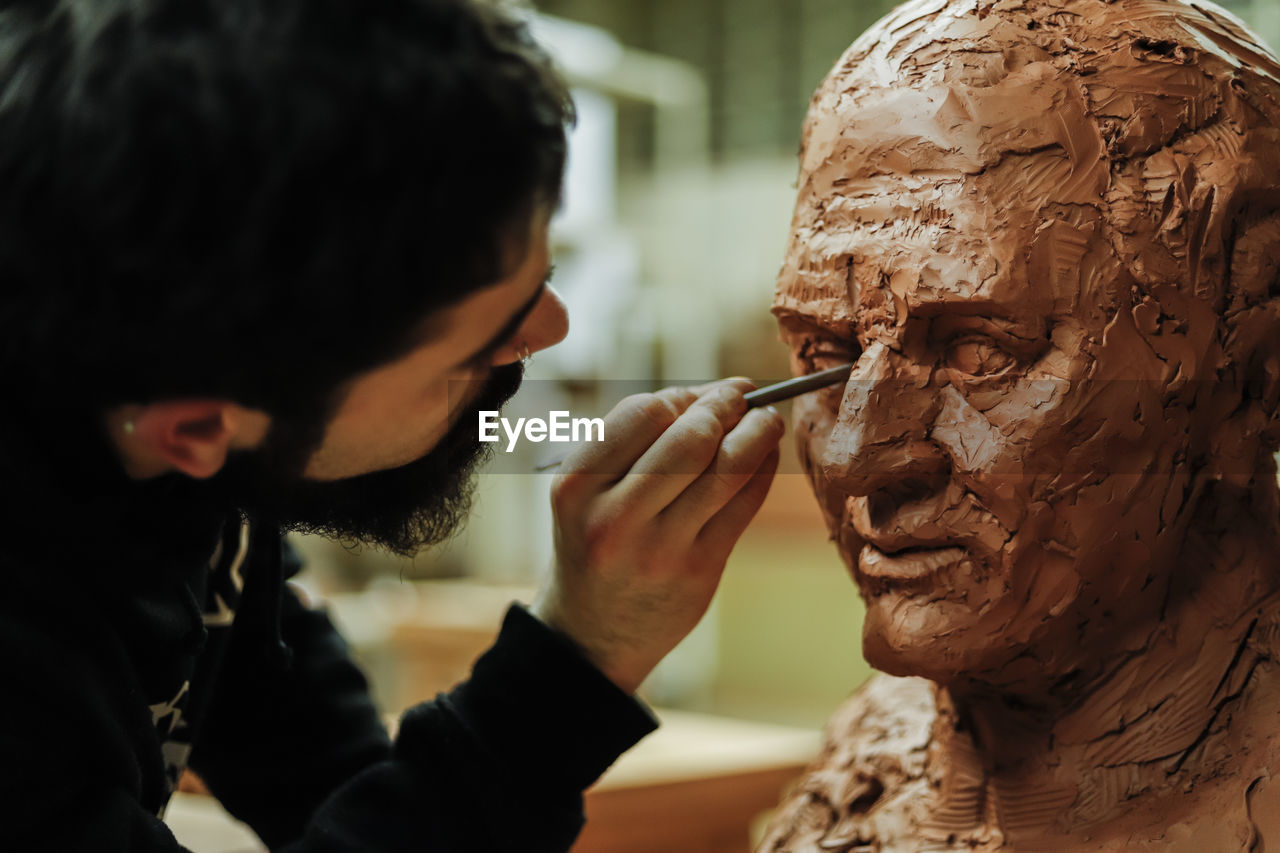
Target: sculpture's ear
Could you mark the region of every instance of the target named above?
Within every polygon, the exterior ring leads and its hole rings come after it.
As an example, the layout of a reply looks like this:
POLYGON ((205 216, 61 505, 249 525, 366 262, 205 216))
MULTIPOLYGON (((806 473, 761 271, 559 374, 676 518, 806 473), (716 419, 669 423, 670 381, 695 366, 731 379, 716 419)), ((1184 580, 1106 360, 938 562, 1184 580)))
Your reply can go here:
POLYGON ((1230 420, 1236 423, 1237 440, 1262 445, 1254 451, 1264 449, 1273 453, 1280 449, 1280 210, 1247 217, 1235 240, 1226 292, 1223 301, 1223 344, 1230 366, 1227 374, 1238 386, 1239 400, 1230 420))
POLYGON ((1246 399, 1260 405, 1265 421, 1261 433, 1265 448, 1273 454, 1280 450, 1280 303, 1278 298, 1269 306, 1266 338, 1268 351, 1257 355, 1246 374, 1246 399))

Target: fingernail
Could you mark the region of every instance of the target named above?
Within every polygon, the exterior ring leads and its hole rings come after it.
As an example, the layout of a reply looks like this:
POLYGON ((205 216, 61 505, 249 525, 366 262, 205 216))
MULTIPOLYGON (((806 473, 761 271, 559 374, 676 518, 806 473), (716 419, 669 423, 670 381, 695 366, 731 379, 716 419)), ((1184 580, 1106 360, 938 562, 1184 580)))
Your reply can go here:
POLYGON ((785 420, 774 406, 764 406, 761 411, 769 413, 772 417, 771 420, 782 432, 786 432, 786 424, 785 420))
POLYGON ((728 400, 736 398, 741 399, 744 393, 742 390, 732 385, 727 384, 720 386, 717 390, 717 395, 718 399, 728 400))

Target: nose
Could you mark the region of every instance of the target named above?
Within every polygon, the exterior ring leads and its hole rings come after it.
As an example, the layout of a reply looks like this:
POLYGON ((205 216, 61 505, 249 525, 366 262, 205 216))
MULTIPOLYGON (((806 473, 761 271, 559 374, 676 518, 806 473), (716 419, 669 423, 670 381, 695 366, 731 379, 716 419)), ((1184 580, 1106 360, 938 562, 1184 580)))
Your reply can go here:
POLYGON ((947 464, 939 448, 928 440, 928 429, 938 411, 937 393, 929 381, 930 367, 913 364, 877 340, 865 350, 857 361, 846 386, 834 428, 826 443, 820 463, 824 479, 851 495, 868 495, 906 479, 930 478, 947 464))
POLYGON ((548 284, 538 301, 512 337, 509 344, 502 347, 495 355, 493 365, 498 366, 510 363, 559 343, 567 336, 569 329, 568 309, 557 291, 548 284))

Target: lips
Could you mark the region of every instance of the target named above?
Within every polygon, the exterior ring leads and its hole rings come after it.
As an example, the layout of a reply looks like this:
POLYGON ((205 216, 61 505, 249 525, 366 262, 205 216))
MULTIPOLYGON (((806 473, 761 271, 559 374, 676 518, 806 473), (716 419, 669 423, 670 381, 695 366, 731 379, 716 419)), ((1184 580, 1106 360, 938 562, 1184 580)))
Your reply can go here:
POLYGON ((949 588, 962 578, 984 574, 979 567, 991 544, 997 548, 1009 538, 973 495, 954 483, 925 485, 909 479, 868 496, 845 495, 844 518, 840 539, 845 554, 857 554, 853 574, 865 594, 934 594, 941 588, 949 588))
POLYGON ((931 576, 943 569, 957 563, 965 557, 965 549, 955 546, 931 547, 915 547, 887 553, 868 543, 863 546, 858 558, 858 569, 866 577, 882 581, 913 581, 931 576))

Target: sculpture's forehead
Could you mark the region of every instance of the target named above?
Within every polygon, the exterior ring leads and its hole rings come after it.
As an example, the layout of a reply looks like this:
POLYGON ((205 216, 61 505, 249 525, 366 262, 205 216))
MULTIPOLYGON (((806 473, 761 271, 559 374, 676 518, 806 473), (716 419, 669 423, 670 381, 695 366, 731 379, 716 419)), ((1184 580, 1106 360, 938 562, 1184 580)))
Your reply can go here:
POLYGON ((862 34, 841 59, 832 77, 853 68, 866 81, 883 85, 914 86, 924 78, 962 74, 999 76, 999 64, 1021 65, 1033 60, 1059 58, 1064 66, 1083 60, 1094 70, 1125 61, 1136 47, 1140 53, 1155 47, 1176 55, 1179 47, 1237 69, 1246 68, 1280 80, 1280 65, 1264 50, 1257 50, 1256 38, 1239 19, 1210 0, 1021 0, 1015 4, 986 0, 907 0, 862 34), (959 62, 938 63, 938 57, 959 62))
POLYGON ((1097 271, 1115 261, 1097 259, 1089 274, 1072 274, 1071 266, 1099 244, 1100 222, 1113 217, 1111 156, 1134 157, 1158 149, 1185 121, 1210 119, 1220 105, 1222 80, 1246 72, 1277 80, 1280 66, 1248 47, 1249 36, 1216 6, 1161 0, 1030 0, 1014 5, 975 0, 910 0, 872 28, 849 49, 814 97, 806 122, 799 188, 788 255, 780 276, 774 311, 814 317, 836 327, 849 324, 870 290, 892 291, 891 298, 907 306, 947 303, 978 311, 984 303, 1020 305, 1031 311, 1065 311, 1082 296, 1109 301, 1110 276, 1097 271))
POLYGON ((780 279, 775 309, 841 325, 852 320, 852 307, 862 290, 886 286, 911 309, 960 304, 976 311, 987 305, 1044 312, 1048 307, 1028 300, 1027 263, 1035 235, 1057 212, 1079 205, 1097 205, 1107 185, 1104 144, 1096 123, 1088 116, 1082 90, 1047 61, 1032 61, 1014 70, 1002 66, 998 74, 957 59, 955 75, 937 72, 927 80, 886 82, 878 72, 856 65, 836 69, 815 97, 806 124, 799 189, 787 261, 780 279))
POLYGON ((1107 176, 1099 168, 1105 157, 1105 143, 1077 77, 1040 58, 1009 69, 1006 57, 983 58, 1000 69, 975 68, 965 55, 947 57, 921 78, 887 82, 861 65, 837 69, 823 84, 806 118, 801 166, 801 203, 898 184, 921 186, 961 181, 970 193, 997 192, 1010 179, 1025 185, 1026 194, 1046 202, 1097 204, 1107 176), (1043 183, 1031 169, 1020 168, 993 174, 1008 158, 1026 158, 1045 162, 1062 154, 1070 160, 1073 181, 1055 185, 1043 183))

